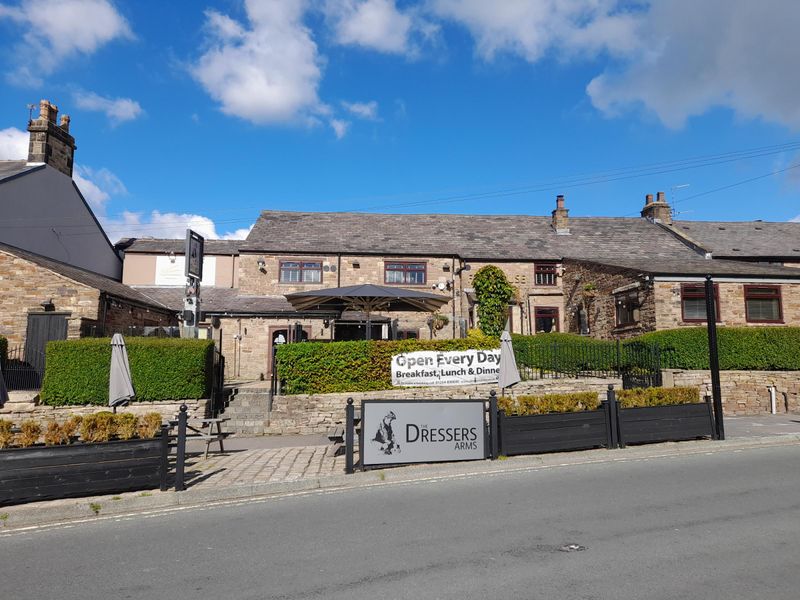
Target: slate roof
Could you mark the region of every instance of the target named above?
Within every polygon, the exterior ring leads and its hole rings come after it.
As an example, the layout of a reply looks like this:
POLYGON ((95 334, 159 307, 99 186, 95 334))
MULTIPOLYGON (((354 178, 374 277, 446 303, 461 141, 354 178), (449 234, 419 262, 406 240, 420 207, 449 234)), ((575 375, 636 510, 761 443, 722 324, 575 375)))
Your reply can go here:
POLYGON ((0 243, 0 250, 31 262, 74 281, 123 300, 128 300, 140 304, 160 309, 169 308, 164 304, 135 289, 115 280, 91 271, 86 270, 5 244, 0 243))
POLYGON ((767 222, 755 221, 737 222, 695 221, 675 221, 672 226, 678 233, 686 235, 718 258, 744 258, 748 257, 765 258, 792 258, 800 261, 800 222, 767 222))
MULTIPOLYGON (((128 238, 119 241, 115 247, 129 253, 153 253, 166 254, 170 252, 183 255, 185 244, 185 239, 128 238)), ((239 247, 244 244, 244 240, 212 240, 206 239, 204 243, 204 251, 206 255, 227 255, 238 254, 239 247)))
POLYGON ((639 218, 576 217, 569 220, 570 235, 559 235, 552 229, 550 217, 519 215, 328 213, 263 211, 242 247, 241 251, 260 252, 322 254, 330 253, 457 256, 467 259, 517 260, 558 259, 567 256, 578 258, 648 256, 658 258, 688 258, 697 254, 665 229, 639 218))
POLYGON ((756 279, 761 278, 800 279, 800 269, 795 268, 741 261, 705 259, 699 257, 691 260, 679 260, 665 259, 655 260, 631 258, 626 259, 612 258, 597 258, 583 261, 597 264, 624 268, 654 275, 697 276, 704 276, 709 274, 719 277, 748 277, 756 279))
POLYGON ((17 175, 44 167, 44 164, 28 164, 26 160, 9 160, 11 161, 0 160, 0 182, 6 179, 13 177, 17 175))

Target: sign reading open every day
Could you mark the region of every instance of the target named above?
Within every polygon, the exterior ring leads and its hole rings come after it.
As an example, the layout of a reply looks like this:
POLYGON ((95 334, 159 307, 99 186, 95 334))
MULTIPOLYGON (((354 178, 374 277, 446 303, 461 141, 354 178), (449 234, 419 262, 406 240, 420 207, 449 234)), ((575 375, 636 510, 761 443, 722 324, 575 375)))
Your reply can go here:
POLYGON ((394 355, 391 366, 393 386, 425 386, 458 385, 482 383, 494 383, 498 381, 500 356, 500 350, 468 350, 464 351, 420 351, 394 355))
POLYGON ((442 461, 479 460, 486 457, 484 401, 392 401, 364 400, 362 404, 361 434, 362 438, 362 465, 371 465, 442 461))

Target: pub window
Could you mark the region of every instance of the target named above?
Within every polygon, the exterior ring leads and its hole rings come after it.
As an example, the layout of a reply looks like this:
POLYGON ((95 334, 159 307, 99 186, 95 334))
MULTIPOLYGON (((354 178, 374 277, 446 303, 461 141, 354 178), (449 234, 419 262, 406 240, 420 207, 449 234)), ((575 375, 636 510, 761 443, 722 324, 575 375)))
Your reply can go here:
MULTIPOLYGON (((682 284, 681 290, 682 320, 686 322, 704 322, 707 318, 706 313, 705 284, 682 284)), ((714 294, 716 318, 717 323, 721 319, 720 315, 719 292, 718 286, 714 283, 714 294)))
POLYGON ((782 322, 781 291, 779 286, 746 286, 744 286, 746 322, 768 322, 777 323, 782 322))
POLYGON ((638 323, 640 316, 640 304, 637 292, 632 294, 620 295, 615 298, 616 310, 616 326, 628 326, 638 323))
POLYGON ((322 266, 321 262, 302 261, 281 261, 280 266, 280 283, 320 283, 322 278, 322 266))
POLYGON ((389 284, 412 285, 424 285, 426 282, 426 264, 413 262, 391 262, 385 264, 385 283, 389 284))
POLYGON ((558 331, 558 307, 536 307, 534 312, 535 326, 536 333, 548 333, 558 331))
POLYGON ((535 285, 542 286, 556 286, 557 270, 556 263, 535 263, 535 285))

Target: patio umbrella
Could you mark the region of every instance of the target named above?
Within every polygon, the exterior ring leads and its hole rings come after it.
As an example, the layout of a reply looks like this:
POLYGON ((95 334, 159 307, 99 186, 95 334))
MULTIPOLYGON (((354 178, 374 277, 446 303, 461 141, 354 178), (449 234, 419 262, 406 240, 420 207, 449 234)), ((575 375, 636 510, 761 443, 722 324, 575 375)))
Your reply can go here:
POLYGON ((109 405, 116 410, 116 406, 125 405, 135 397, 135 391, 133 387, 127 352, 124 339, 121 334, 114 334, 111 341, 112 349, 109 385, 109 405))
POLYGON ((285 296, 296 310, 354 310, 364 312, 367 320, 367 339, 370 339, 371 313, 375 311, 408 311, 433 312, 450 301, 450 297, 410 289, 369 284, 292 293, 285 296))
POLYGON ((2 408, 5 403, 9 400, 9 397, 6 385, 4 379, 2 371, 2 366, 0 363, 0 408, 2 408))
POLYGON ((501 341, 498 384, 502 389, 513 386, 521 380, 516 363, 511 337, 508 331, 506 330, 502 332, 500 339, 501 341))

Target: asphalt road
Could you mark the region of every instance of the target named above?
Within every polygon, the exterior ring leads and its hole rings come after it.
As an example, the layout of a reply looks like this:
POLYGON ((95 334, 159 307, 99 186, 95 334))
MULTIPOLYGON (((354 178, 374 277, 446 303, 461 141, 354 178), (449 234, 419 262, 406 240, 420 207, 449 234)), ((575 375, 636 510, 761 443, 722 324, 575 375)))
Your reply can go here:
POLYGON ((509 599, 798 599, 800 591, 800 445, 674 457, 568 466, 519 472, 295 495, 253 502, 35 531, 0 535, 0 596, 10 599, 206 599, 453 599, 476 598, 509 599), (574 551, 562 551, 572 544, 582 547, 574 551))

